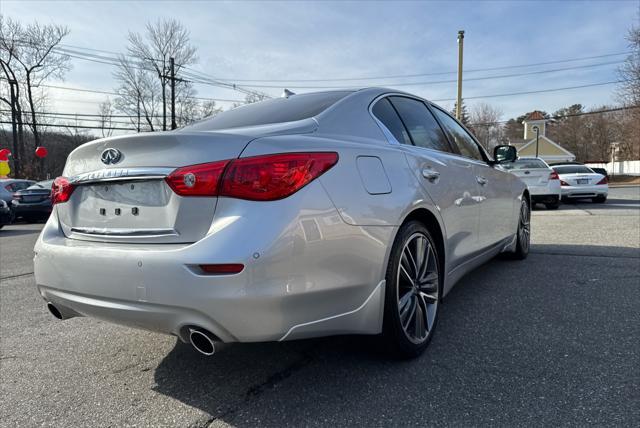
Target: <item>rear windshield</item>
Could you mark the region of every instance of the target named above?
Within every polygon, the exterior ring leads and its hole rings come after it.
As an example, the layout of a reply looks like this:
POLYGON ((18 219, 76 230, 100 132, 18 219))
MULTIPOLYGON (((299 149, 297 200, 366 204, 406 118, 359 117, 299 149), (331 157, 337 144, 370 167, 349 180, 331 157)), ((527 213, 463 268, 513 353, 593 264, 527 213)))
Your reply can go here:
POLYGON ((501 164, 504 168, 512 170, 525 169, 532 169, 541 168, 548 169, 547 165, 542 161, 538 159, 519 159, 511 163, 501 164))
POLYGON ((581 165, 566 165, 562 166, 554 166, 553 169, 559 174, 579 174, 581 173, 586 174, 590 174, 594 172, 591 169, 585 166, 581 165))
POLYGON ((286 122, 301 120, 315 116, 352 92, 348 91, 333 91, 329 92, 293 95, 287 98, 275 98, 256 103, 243 106, 221 113, 213 117, 186 127, 191 130, 218 130, 286 122))

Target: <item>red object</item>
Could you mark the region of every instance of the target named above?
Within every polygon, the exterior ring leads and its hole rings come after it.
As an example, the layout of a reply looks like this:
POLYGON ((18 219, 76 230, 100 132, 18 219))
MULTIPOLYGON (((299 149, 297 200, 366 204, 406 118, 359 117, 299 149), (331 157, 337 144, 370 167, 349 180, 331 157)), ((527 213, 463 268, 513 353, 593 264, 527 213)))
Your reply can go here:
POLYGON ((569 184, 563 180, 560 180, 561 187, 562 186, 570 186, 570 184, 569 184))
POLYGON ((554 180, 559 179, 559 176, 557 172, 556 171, 552 171, 549 176, 549 180, 554 180))
POLYGON ((338 160, 338 154, 334 152, 318 152, 314 153, 287 153, 261 156, 239 159, 232 161, 224 175, 221 186, 220 196, 225 196, 242 199, 261 201, 268 201, 282 199, 296 192, 334 166, 338 160))
POLYGON ((211 274, 236 274, 241 272, 244 268, 244 264, 202 264, 198 266, 204 273, 211 274))
POLYGON ((55 204, 67 202, 70 198, 75 188, 75 186, 69 182, 68 178, 62 177, 58 177, 53 181, 51 195, 52 204, 55 205, 55 204))
POLYGON ((241 199, 260 201, 268 201, 282 199, 291 195, 328 170, 338 162, 338 154, 334 152, 311 152, 309 153, 286 153, 220 161, 183 167, 172 172, 165 180, 175 193, 181 196, 224 196, 241 199))
POLYGON ((8 161, 8 156, 12 155, 11 154, 11 151, 8 149, 1 149, 0 152, 0 161, 8 161))
POLYGON ((41 146, 38 146, 35 151, 35 155, 40 158, 43 158, 47 156, 48 152, 48 151, 45 147, 41 146))
POLYGON ((606 176, 602 178, 597 184, 597 185, 601 185, 608 184, 608 180, 606 176))
POLYGON ((189 166, 177 169, 168 176, 166 180, 175 193, 181 196, 215 196, 218 194, 219 182, 223 172, 230 161, 226 160, 216 162, 189 166))

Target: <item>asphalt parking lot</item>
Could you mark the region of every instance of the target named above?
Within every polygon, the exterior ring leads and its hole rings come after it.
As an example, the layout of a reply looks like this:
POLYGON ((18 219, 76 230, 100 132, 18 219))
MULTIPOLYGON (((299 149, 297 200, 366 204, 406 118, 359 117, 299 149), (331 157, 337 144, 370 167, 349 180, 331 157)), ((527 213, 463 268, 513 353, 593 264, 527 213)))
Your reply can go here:
POLYGON ((279 426, 356 425, 379 426, 433 425, 444 426, 497 425, 597 425, 640 426, 640 187, 613 188, 605 205, 586 203, 563 205, 558 211, 534 210, 532 224, 532 255, 524 262, 496 259, 465 277, 445 300, 434 340, 423 357, 409 361, 393 361, 368 337, 340 337, 285 343, 228 345, 213 357, 204 357, 172 337, 127 328, 91 319, 76 318, 61 322, 52 318, 36 291, 32 271, 32 249, 41 225, 12 225, 0 230, 0 348, 0 426, 27 426, 39 425, 78 426, 279 426))

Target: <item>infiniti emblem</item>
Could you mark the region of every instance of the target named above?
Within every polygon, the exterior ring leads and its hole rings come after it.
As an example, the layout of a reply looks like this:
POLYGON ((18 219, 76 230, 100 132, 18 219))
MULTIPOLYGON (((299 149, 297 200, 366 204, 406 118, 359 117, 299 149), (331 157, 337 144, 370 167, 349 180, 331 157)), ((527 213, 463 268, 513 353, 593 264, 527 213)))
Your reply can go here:
POLYGON ((121 159, 122 158, 122 154, 118 149, 112 148, 106 148, 101 154, 101 161, 105 164, 109 165, 110 164, 114 164, 118 163, 121 159))

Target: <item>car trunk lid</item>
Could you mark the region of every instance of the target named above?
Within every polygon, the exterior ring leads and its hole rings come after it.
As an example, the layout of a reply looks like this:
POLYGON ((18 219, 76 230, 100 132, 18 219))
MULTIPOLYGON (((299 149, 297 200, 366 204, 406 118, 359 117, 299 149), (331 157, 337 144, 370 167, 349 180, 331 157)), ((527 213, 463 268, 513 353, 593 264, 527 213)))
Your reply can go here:
POLYGON ((519 177, 527 186, 542 186, 547 185, 550 175, 552 171, 547 168, 531 168, 527 169, 515 169, 510 172, 519 177))
POLYGON ((109 242, 138 243, 188 243, 197 241, 206 235, 212 222, 217 201, 217 197, 182 197, 173 192, 164 179, 169 173, 179 167, 236 158, 254 136, 215 132, 172 132, 141 134, 101 140, 83 145, 71 153, 66 164, 64 173, 76 186, 69 200, 55 206, 61 226, 66 236, 73 239, 109 242), (117 150, 120 158, 116 164, 106 164, 100 159, 103 152, 112 149, 117 150))

